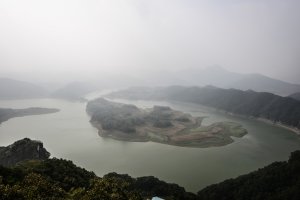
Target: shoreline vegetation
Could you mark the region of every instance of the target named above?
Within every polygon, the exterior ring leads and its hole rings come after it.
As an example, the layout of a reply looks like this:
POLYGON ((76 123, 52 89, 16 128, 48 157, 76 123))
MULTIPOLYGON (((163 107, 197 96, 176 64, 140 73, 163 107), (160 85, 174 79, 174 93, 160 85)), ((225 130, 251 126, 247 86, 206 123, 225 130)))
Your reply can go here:
POLYGON ((248 132, 241 125, 233 122, 217 122, 203 127, 202 122, 205 117, 193 117, 189 114, 174 110, 169 107, 161 106, 155 106, 149 109, 141 109, 133 105, 112 102, 101 98, 91 101, 87 105, 87 112, 91 117, 90 123, 99 130, 99 136, 112 138, 118 140, 134 142, 146 142, 150 141, 170 145, 188 147, 198 147, 202 148, 227 145, 235 141, 230 137, 242 137, 248 132))
POLYGON ((61 111, 59 109, 51 108, 29 107, 31 108, 20 109, 2 108, 0 108, 0 124, 3 122, 15 117, 21 117, 33 115, 38 115, 54 113, 61 111))

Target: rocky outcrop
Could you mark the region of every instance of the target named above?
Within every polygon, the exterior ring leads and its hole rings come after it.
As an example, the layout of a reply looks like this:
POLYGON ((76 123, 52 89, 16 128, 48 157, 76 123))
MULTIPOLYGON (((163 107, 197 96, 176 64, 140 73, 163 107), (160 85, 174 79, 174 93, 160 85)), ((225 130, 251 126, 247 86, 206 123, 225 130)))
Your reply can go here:
POLYGON ((44 160, 49 158, 50 154, 43 146, 43 143, 39 141, 31 140, 27 138, 24 138, 24 139, 17 141, 10 145, 6 147, 0 147, 0 165, 2 165, 8 167, 13 166, 20 162, 27 160, 44 160))

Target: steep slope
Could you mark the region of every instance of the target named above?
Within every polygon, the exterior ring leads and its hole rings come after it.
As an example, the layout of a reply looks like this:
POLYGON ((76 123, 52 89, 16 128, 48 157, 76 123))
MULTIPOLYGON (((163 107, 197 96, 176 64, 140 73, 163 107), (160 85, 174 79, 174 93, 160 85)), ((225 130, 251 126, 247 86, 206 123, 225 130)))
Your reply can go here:
POLYGON ((5 78, 0 78, 0 99, 17 99, 32 98, 36 98, 45 97, 46 93, 45 89, 41 87, 31 83, 23 81, 19 81, 5 78))

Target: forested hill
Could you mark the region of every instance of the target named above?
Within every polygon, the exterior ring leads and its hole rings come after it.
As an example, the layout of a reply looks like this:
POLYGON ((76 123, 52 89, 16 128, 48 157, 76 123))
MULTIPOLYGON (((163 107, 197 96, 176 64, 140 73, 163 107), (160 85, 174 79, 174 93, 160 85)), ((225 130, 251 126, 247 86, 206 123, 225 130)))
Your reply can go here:
POLYGON ((50 154, 43 146, 43 143, 39 141, 31 140, 29 138, 25 138, 22 140, 20 140, 6 147, 0 147, 0 165, 8 167, 16 165, 16 164, 25 160, 45 160, 49 158, 50 154))
MULTIPOLYGON (((199 191, 197 195, 192 193, 186 192, 185 189, 177 185, 164 182, 152 176, 135 178, 125 175, 114 173, 107 174, 102 177, 98 177, 92 172, 86 170, 75 165, 70 161, 55 158, 43 160, 28 160, 28 158, 14 166, 10 167, 4 167, 0 165, 0 200, 27 200, 38 199, 79 200, 95 200, 99 199, 116 200, 143 200, 150 199, 155 195, 167 200, 262 200, 279 200, 283 199, 296 200, 300 199, 300 151, 294 151, 287 162, 276 162, 263 168, 249 174, 240 176, 234 179, 230 179, 220 183, 209 186, 199 191)), ((37 143, 28 139, 16 142, 13 145, 26 141, 30 143, 37 143)), ((12 156, 16 153, 12 150, 11 154, 12 156)), ((27 148, 27 144, 22 146, 27 148)))
POLYGON ((201 87, 193 87, 171 86, 173 87, 153 88, 132 88, 111 93, 107 97, 116 98, 141 99, 148 100, 168 100, 186 102, 194 103, 216 108, 222 110, 232 113, 258 118, 263 118, 277 123, 278 122, 293 127, 300 128, 300 102, 294 99, 287 97, 282 97, 271 93, 261 92, 257 92, 249 90, 245 91, 234 89, 222 89, 211 86, 201 87))
POLYGON ((230 179, 218 184, 211 185, 198 192, 198 196, 200 200, 228 200, 226 199, 235 200, 296 200, 300 199, 300 150, 292 153, 288 162, 275 162, 263 168, 251 173, 239 177, 234 179, 230 179))
POLYGON ((6 147, 0 147, 0 160, 11 160, 15 161, 17 156, 17 162, 10 162, 9 166, 0 162, 0 200, 33 200, 37 199, 54 200, 125 200, 143 200, 150 199, 156 195, 164 199, 177 200, 185 199, 186 200, 197 200, 197 195, 192 193, 186 192, 184 188, 177 185, 164 182, 152 176, 133 178, 128 175, 123 175, 115 173, 110 173, 102 177, 98 177, 92 172, 86 170, 75 165, 70 161, 55 158, 47 159, 50 154, 43 148, 43 144, 38 141, 34 141, 26 138, 6 147), (43 151, 44 157, 36 156, 38 150, 43 151), (36 149, 38 144, 41 149, 36 149), (1 151, 3 155, 1 158, 1 151))

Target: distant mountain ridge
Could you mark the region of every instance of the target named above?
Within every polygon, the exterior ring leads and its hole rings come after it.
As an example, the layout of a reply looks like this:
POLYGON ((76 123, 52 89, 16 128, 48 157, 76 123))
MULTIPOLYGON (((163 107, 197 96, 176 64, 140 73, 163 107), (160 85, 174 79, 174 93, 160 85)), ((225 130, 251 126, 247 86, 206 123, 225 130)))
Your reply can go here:
MULTIPOLYGON (((131 84, 131 86, 164 86, 164 87, 173 85, 192 86, 201 86, 212 85, 221 88, 228 89, 232 88, 244 90, 253 90, 259 92, 268 92, 276 94, 282 96, 287 96, 293 93, 300 92, 300 84, 295 84, 287 82, 256 73, 240 73, 232 72, 223 68, 219 66, 211 66, 204 68, 188 68, 175 71, 160 70, 141 73, 137 73, 143 81, 135 82, 135 84, 131 84)), ((128 88, 128 83, 123 86, 128 88)))
POLYGON ((271 93, 261 92, 257 92, 250 90, 245 91, 234 89, 223 89, 212 86, 202 87, 194 87, 172 86, 171 87, 151 88, 132 88, 115 92, 108 94, 108 97, 117 98, 139 99, 148 100, 168 100, 186 102, 200 104, 222 110, 227 112, 250 117, 265 119, 277 124, 281 124, 295 128, 294 131, 298 132, 300 128, 300 102, 288 97, 282 97, 271 93))
POLYGON ((176 71, 172 70, 144 71, 129 72, 121 74, 116 73, 110 74, 101 74, 97 80, 79 81, 75 81, 60 87, 61 83, 51 89, 51 86, 44 85, 47 90, 52 90, 51 92, 46 90, 38 85, 32 83, 4 78, 0 78, 0 99, 15 99, 30 98, 51 97, 72 100, 81 100, 85 94, 99 90, 106 89, 110 89, 123 88, 137 86, 166 86, 178 85, 187 86, 201 86, 212 85, 221 88, 228 89, 232 88, 244 90, 253 90, 259 92, 270 92, 282 96, 286 96, 300 92, 300 84, 294 84, 283 81, 260 74, 243 74, 229 71, 219 66, 212 66, 205 68, 189 68, 176 71))
POLYGON ((289 97, 297 100, 300 101, 300 92, 296 93, 294 93, 288 96, 289 97))
POLYGON ((83 100, 84 96, 85 95, 93 91, 97 90, 97 88, 94 84, 85 82, 72 82, 68 84, 55 91, 51 94, 51 97, 64 99, 71 100, 83 100))
POLYGON ((48 94, 47 93, 45 89, 39 86, 32 83, 5 78, 0 78, 0 99, 17 99, 36 98, 44 97, 48 94))
MULTIPOLYGON (((227 89, 233 88, 237 89, 246 90, 253 90, 259 92, 268 92, 283 96, 289 95, 293 93, 300 92, 300 84, 294 84, 272 78, 259 74, 242 74, 229 71, 221 67, 217 66, 213 66, 202 69, 194 69, 182 70, 176 73, 176 75, 186 82, 184 85, 191 86, 200 86, 211 85, 222 88, 227 89)), ((176 82, 174 85, 178 85, 176 82)))

